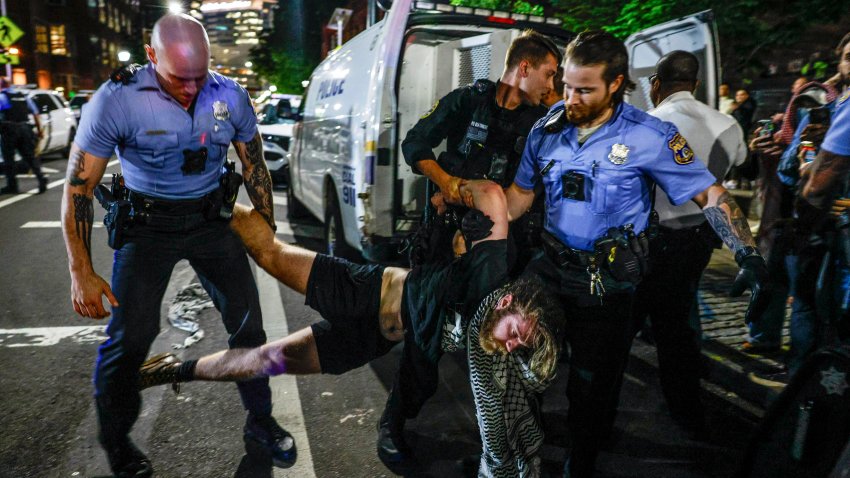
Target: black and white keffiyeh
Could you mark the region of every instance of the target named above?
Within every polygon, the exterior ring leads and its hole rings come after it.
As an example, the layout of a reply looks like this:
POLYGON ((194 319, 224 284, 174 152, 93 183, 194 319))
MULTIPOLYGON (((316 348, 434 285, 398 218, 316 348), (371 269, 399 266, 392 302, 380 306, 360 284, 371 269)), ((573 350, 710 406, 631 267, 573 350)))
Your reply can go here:
POLYGON ((539 477, 541 461, 539 455, 543 442, 543 433, 533 404, 537 399, 535 394, 544 391, 550 381, 541 381, 529 367, 530 352, 523 348, 506 355, 485 353, 479 342, 480 328, 485 317, 505 293, 505 289, 498 289, 486 297, 471 320, 466 334, 470 375, 483 449, 478 475, 481 478, 539 477))

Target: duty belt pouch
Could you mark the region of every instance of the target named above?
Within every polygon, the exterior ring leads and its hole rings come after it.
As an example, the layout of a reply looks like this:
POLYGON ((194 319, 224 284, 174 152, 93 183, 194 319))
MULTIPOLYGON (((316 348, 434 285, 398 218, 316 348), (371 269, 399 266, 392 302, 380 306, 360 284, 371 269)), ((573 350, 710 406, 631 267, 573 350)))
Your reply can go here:
MULTIPOLYGON (((641 281, 645 270, 648 271, 646 257, 640 250, 640 244, 631 244, 631 238, 627 237, 618 228, 610 228, 607 235, 595 243, 594 248, 603 260, 612 277, 616 280, 622 282, 630 282, 636 285, 641 281), (639 249, 637 253, 634 249, 639 249)), ((638 237, 634 237, 634 241, 638 241, 638 237)))
POLYGON ((133 208, 131 202, 125 199, 117 199, 109 188, 101 184, 95 188, 94 194, 100 203, 107 211, 104 217, 104 225, 107 230, 108 236, 108 245, 113 249, 118 250, 122 248, 125 242, 125 232, 132 225, 133 208))
POLYGON ((204 211, 204 215, 207 220, 212 220, 221 219, 227 221, 231 219, 234 206, 238 195, 238 191, 243 182, 241 174, 235 172, 235 164, 231 161, 225 161, 225 171, 221 176, 219 180, 219 187, 211 193, 207 195, 204 211))
POLYGON ((496 152, 492 154, 491 159, 490 168, 487 174, 487 179, 489 179, 500 184, 503 182, 508 168, 508 154, 501 152, 496 152))

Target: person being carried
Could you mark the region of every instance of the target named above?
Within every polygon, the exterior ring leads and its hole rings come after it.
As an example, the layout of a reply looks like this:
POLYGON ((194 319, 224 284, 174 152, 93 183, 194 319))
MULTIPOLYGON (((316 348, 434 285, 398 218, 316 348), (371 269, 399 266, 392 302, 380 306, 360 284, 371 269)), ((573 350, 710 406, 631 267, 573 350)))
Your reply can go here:
POLYGON ((460 187, 464 201, 471 209, 463 219, 462 231, 472 246, 469 252, 452 262, 420 266, 411 270, 374 264, 360 265, 279 242, 259 213, 237 204, 230 224, 257 263, 278 280, 306 296, 306 303, 325 319, 277 341, 259 347, 224 350, 197 360, 180 361, 172 354, 158 354, 143 364, 140 373, 141 388, 196 380, 236 381, 282 374, 343 374, 387 353, 398 342, 404 339, 418 347, 423 355, 435 361, 443 352, 466 348, 483 449, 478 476, 509 477, 538 475, 540 470, 539 452, 543 439, 533 402, 555 375, 563 317, 537 282, 530 280, 507 281, 507 208, 502 187, 490 181, 471 181, 460 187))

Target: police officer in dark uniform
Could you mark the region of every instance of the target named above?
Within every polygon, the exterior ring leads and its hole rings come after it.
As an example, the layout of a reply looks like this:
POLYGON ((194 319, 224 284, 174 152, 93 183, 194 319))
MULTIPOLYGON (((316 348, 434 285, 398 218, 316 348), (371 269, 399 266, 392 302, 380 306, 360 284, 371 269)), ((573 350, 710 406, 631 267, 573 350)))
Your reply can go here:
MULTIPOLYGON (((163 16, 154 26, 151 44, 145 46, 150 63, 143 67, 136 65, 115 73, 84 107, 85 112, 71 151, 63 201, 63 224, 70 265, 72 303, 77 314, 98 319, 110 315, 101 302, 105 295, 112 306, 112 318, 107 329, 108 339, 100 346, 94 381, 100 438, 114 475, 132 477, 151 476, 151 463, 127 436, 139 413, 138 371, 159 331, 161 301, 175 263, 187 259, 222 315, 232 349, 255 347, 265 343, 258 292, 244 247, 227 225, 241 180, 226 155, 232 143, 242 163, 245 186, 252 204, 273 230, 274 223, 270 176, 262 156, 262 144, 248 92, 232 80, 209 70, 209 42, 203 26, 190 16, 179 14, 163 16), (111 245, 115 250, 111 287, 94 271, 91 258, 92 192, 109 208, 105 221, 111 245), (116 151, 125 179, 106 192, 99 184, 109 157, 116 151)), ((291 467, 297 456, 292 436, 279 426, 271 414, 271 393, 267 377, 236 383, 248 413, 243 436, 248 454, 270 457, 276 466, 291 467)))
MULTIPOLYGON (((452 260, 455 252, 452 243, 466 210, 463 206, 459 186, 467 179, 489 179, 506 187, 513 179, 529 128, 547 111, 541 103, 553 87, 553 80, 561 55, 556 45, 549 38, 532 31, 527 31, 513 41, 507 55, 504 71, 498 83, 478 79, 473 85, 456 89, 439 100, 408 133, 401 146, 406 162, 417 172, 424 174, 439 190, 435 197, 441 211, 444 203, 449 205, 448 213, 436 215, 426 207, 425 220, 412 246, 411 265, 436 264, 452 260), (436 159, 433 149, 445 139, 447 144, 446 152, 436 159)), ((423 355, 411 344, 405 343, 401 363, 379 424, 378 454, 382 461, 392 468, 410 464, 410 451, 402 438, 405 419, 415 417, 426 400, 436 391, 438 370, 436 363, 423 355)), ((526 240, 528 225, 510 228, 514 250, 526 252, 530 249, 526 240)), ((516 253, 509 253, 509 262, 515 262, 516 253)))
POLYGON ((569 439, 565 475, 574 478, 592 477, 598 452, 613 428, 622 377, 632 340, 631 309, 635 287, 648 270, 649 244, 655 225, 651 194, 656 183, 675 206, 693 199, 703 210, 710 225, 734 252, 741 269, 732 291, 740 295, 747 285, 754 291, 749 313, 753 319, 763 310, 766 295, 760 292, 766 272, 743 213, 692 150, 673 124, 659 120, 623 102, 625 92, 629 86, 627 50, 622 42, 606 32, 588 32, 580 34, 567 46, 564 57, 565 107, 552 111, 531 130, 516 178, 506 193, 510 218, 518 217, 532 205, 535 187, 543 184, 546 206, 542 250, 532 258, 525 272, 541 277, 559 296, 566 316, 566 338, 570 347, 570 370, 567 390, 569 439))
POLYGON ((33 171, 37 178, 39 194, 44 193, 47 187, 47 179, 41 168, 40 159, 35 155, 36 141, 43 136, 38 110, 34 102, 28 97, 26 92, 10 87, 7 78, 0 78, 0 142, 4 163, 7 185, 0 190, 0 194, 17 194, 19 191, 14 162, 16 150, 33 171), (30 115, 34 119, 37 132, 35 135, 29 122, 30 115))

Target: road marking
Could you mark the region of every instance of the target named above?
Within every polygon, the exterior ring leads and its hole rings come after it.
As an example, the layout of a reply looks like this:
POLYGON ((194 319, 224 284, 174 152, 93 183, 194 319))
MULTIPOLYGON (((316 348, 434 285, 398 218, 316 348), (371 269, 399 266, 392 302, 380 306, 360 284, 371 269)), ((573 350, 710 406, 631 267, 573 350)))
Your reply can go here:
MULTIPOLYGON (((61 221, 29 221, 21 226, 21 228, 61 228, 62 226, 61 221)), ((93 224, 93 228, 99 228, 103 227, 103 223, 97 222, 93 224)))
MULTIPOLYGON (((291 375, 282 375, 270 378, 270 386, 272 390, 274 417, 292 435, 295 440, 298 452, 297 462, 290 468, 284 469, 274 468, 274 477, 297 477, 312 478, 316 477, 297 384, 296 377, 291 375)), ((281 339, 289 334, 288 326, 277 280, 257 266, 257 286, 264 318, 264 326, 269 342, 281 339)))
POLYGON ((6 329, 0 329, 0 346, 8 347, 47 346, 57 345, 62 339, 70 339, 79 344, 100 343, 106 338, 105 332, 106 326, 73 326, 6 329))
MULTIPOLYGON (((38 194, 38 189, 37 187, 21 193, 20 193, 2 201, 0 201, 0 208, 10 205, 22 200, 38 194)), ((51 189, 57 186, 65 184, 65 178, 48 183, 47 189, 51 189)), ((117 159, 107 162, 107 167, 113 166, 119 162, 117 159)))
POLYGON ((273 201, 275 205, 281 205, 285 206, 288 204, 288 200, 286 196, 274 195, 273 196, 273 201))

